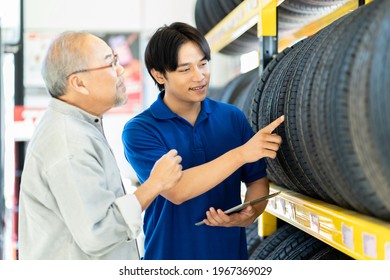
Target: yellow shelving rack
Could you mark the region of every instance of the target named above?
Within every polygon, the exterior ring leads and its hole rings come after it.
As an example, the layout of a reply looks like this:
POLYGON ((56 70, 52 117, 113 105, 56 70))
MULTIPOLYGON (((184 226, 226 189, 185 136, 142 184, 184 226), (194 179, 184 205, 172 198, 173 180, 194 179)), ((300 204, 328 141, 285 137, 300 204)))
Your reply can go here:
MULTIPOLYGON (((282 191, 277 197, 270 199, 266 211, 259 217, 259 236, 268 236, 277 229, 277 217, 293 225, 341 251, 355 259, 366 260, 390 260, 390 223, 327 203, 280 187, 271 183, 271 192, 282 191)), ((304 38, 315 33, 340 17, 359 7, 363 3, 373 2, 372 0, 360 1, 352 0, 333 12, 289 34, 277 38, 277 8, 284 0, 245 0, 206 34, 212 52, 218 52, 256 24, 259 38, 266 37, 276 37, 278 52, 304 38)))
POLYGON ((276 28, 276 7, 284 1, 282 0, 263 0, 265 1, 257 0, 245 0, 230 13, 206 34, 206 38, 209 43, 212 52, 217 52, 240 36, 256 24, 258 24, 258 36, 275 36, 277 31, 276 28))
MULTIPOLYGON (((258 37, 271 36, 277 36, 277 6, 284 2, 284 0, 245 0, 215 26, 206 34, 206 38, 209 43, 212 52, 218 52, 252 27, 257 23, 258 37)), ((360 5, 358 0, 351 0, 333 12, 313 22, 290 34, 278 38, 278 50, 279 52, 285 48, 306 37, 315 33, 337 19, 355 9, 360 5)), ((365 3, 373 2, 371 0, 366 0, 365 3)))

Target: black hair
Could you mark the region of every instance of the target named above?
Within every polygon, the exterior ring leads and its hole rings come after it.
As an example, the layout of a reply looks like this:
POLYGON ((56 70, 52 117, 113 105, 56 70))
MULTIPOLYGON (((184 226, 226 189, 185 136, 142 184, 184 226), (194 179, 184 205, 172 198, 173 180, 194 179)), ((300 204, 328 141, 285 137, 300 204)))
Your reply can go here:
POLYGON ((176 70, 178 66, 178 53, 181 46, 189 41, 193 42, 199 46, 208 61, 210 60, 210 48, 206 39, 202 33, 195 28, 185 23, 176 22, 169 25, 170 26, 165 25, 156 31, 148 42, 145 52, 145 63, 148 71, 151 76, 160 90, 164 90, 164 85, 158 83, 151 74, 151 70, 154 69, 165 76, 167 71, 171 72, 176 70))

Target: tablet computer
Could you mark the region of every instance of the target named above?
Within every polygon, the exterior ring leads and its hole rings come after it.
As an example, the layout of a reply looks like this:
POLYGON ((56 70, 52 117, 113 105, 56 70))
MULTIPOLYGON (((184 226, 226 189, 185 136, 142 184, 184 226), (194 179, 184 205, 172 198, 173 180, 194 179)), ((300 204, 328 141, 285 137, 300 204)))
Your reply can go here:
MULTIPOLYGON (((280 194, 282 192, 280 191, 279 191, 256 199, 242 203, 223 212, 226 214, 230 214, 238 212, 250 205, 254 205, 266 200, 267 200, 280 194)), ((194 224, 197 226, 204 224, 204 223, 205 222, 201 221, 194 224)))

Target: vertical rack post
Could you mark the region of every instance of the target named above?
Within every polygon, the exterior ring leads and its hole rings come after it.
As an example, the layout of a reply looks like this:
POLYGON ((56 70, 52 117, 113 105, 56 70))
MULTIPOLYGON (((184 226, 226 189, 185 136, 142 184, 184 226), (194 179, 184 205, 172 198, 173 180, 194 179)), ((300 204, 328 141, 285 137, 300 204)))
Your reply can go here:
POLYGON ((275 54, 277 54, 278 50, 277 22, 277 4, 278 4, 276 0, 271 0, 265 6, 262 0, 260 5, 262 5, 260 17, 258 24, 258 35, 260 43, 260 66, 259 68, 261 72, 272 59, 275 54))
MULTIPOLYGON (((264 1, 259 0, 260 10, 259 19, 257 27, 257 33, 259 38, 260 50, 259 56, 260 60, 259 65, 259 74, 260 76, 264 69, 278 51, 277 21, 277 6, 278 4, 276 0, 272 0, 268 3, 264 5, 264 1)), ((264 211, 258 220, 258 232, 259 236, 263 238, 268 236, 272 234, 277 228, 277 218, 274 216, 264 211)))

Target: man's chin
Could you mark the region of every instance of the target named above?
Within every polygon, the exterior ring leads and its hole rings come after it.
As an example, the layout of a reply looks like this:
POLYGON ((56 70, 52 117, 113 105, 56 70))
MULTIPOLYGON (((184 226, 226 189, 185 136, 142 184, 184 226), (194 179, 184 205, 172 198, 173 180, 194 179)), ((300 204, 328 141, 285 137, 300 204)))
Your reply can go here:
POLYGON ((128 95, 126 94, 122 94, 124 95, 120 96, 117 98, 115 103, 113 107, 119 107, 125 105, 128 101, 128 95))

